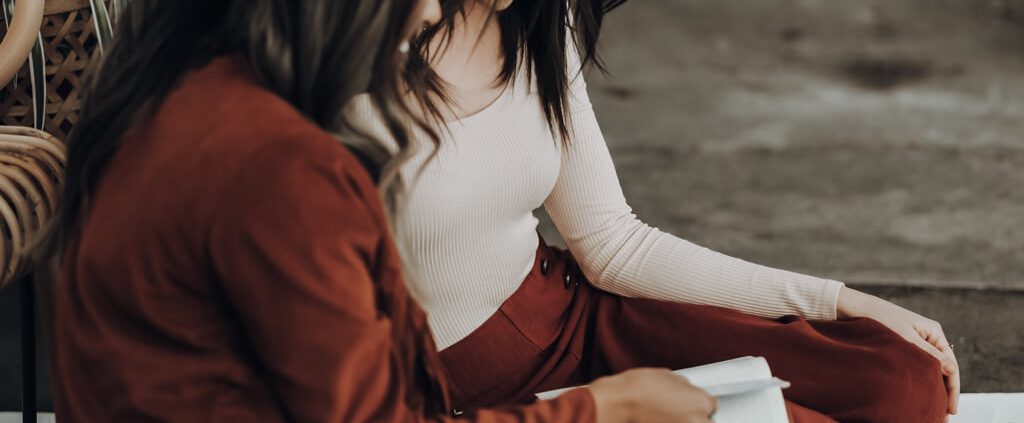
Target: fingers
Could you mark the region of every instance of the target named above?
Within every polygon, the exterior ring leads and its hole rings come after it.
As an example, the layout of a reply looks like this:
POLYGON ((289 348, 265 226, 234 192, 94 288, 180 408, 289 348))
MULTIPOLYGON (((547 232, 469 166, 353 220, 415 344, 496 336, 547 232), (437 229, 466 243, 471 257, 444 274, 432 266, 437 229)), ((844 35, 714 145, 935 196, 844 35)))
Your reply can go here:
POLYGON ((923 340, 913 342, 941 362, 947 393, 947 412, 954 415, 957 411, 959 398, 960 382, 959 370, 954 358, 947 354, 937 349, 936 347, 923 340))
POLYGON ((956 373, 956 362, 943 352, 938 350, 935 346, 921 338, 911 338, 912 343, 913 343, 926 352, 931 355, 940 362, 942 369, 943 376, 950 376, 956 373))
POLYGON ((701 416, 705 416, 710 419, 718 410, 718 402, 717 398, 709 394, 702 389, 695 387, 692 388, 698 393, 700 402, 698 406, 701 416))
POLYGON ((958 371, 954 374, 946 377, 947 391, 948 398, 949 398, 947 410, 950 414, 956 414, 958 411, 958 406, 960 391, 960 375, 958 371))
POLYGON ((709 395, 708 396, 709 402, 708 413, 708 417, 712 416, 717 412, 718 408, 718 401, 716 397, 709 395))
POLYGON ((946 375, 946 381, 948 397, 948 407, 947 411, 952 414, 956 414, 958 409, 959 396, 960 390, 960 373, 958 364, 953 351, 951 347, 947 347, 943 352, 946 357, 952 364, 951 372, 946 375))
POLYGON ((959 396, 960 392, 960 373, 958 364, 952 347, 946 343, 946 347, 942 351, 947 360, 951 361, 953 366, 950 373, 946 374, 946 383, 948 398, 948 404, 947 411, 951 414, 956 414, 958 409, 959 396))
POLYGON ((951 348, 951 347, 942 330, 941 327, 937 328, 938 333, 930 333, 930 342, 940 350, 944 351, 951 348))
POLYGON ((697 421, 710 423, 713 421, 712 419, 718 408, 718 402, 716 398, 710 395, 704 394, 706 395, 704 407, 702 417, 697 421))
POLYGON ((943 366, 943 371, 946 381, 948 400, 948 404, 947 411, 951 414, 956 414, 958 409, 959 396, 960 390, 960 381, 959 366, 953 350, 939 324, 935 322, 935 328, 930 333, 929 340, 943 355, 945 359, 943 366))
POLYGON ((942 371, 945 381, 947 393, 947 412, 951 414, 956 414, 958 410, 960 387, 960 380, 959 367, 952 347, 948 342, 938 323, 934 323, 935 328, 919 328, 918 332, 923 342, 919 342, 915 339, 914 343, 939 360, 942 366, 942 371))
POLYGON ((945 337, 938 323, 931 321, 931 327, 914 327, 920 338, 912 338, 912 341, 927 352, 936 357, 942 364, 943 375, 950 376, 958 371, 958 364, 955 357, 952 353, 952 349, 945 337))

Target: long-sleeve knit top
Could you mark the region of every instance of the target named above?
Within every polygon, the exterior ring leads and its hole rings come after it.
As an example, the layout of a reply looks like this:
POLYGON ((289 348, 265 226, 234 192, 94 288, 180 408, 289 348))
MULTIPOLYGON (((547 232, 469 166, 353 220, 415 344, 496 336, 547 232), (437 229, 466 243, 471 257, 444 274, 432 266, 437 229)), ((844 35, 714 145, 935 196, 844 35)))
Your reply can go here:
MULTIPOLYGON (((441 145, 431 160, 432 148, 424 148, 402 169, 410 188, 407 208, 396 221, 396 228, 416 260, 419 273, 411 290, 428 313, 430 326, 441 349, 463 339, 493 314, 516 291, 532 267, 538 242, 536 210, 543 205, 589 280, 595 287, 624 296, 725 306, 767 318, 796 313, 810 319, 835 319, 837 299, 842 283, 762 266, 720 254, 648 225, 638 219, 626 202, 607 146, 591 104, 576 54, 570 54, 571 83, 569 107, 571 135, 565 148, 548 127, 534 86, 522 75, 483 111, 450 123, 441 132, 441 145)), ((381 135, 383 128, 368 101, 361 97, 349 109, 361 122, 362 129, 381 135)))

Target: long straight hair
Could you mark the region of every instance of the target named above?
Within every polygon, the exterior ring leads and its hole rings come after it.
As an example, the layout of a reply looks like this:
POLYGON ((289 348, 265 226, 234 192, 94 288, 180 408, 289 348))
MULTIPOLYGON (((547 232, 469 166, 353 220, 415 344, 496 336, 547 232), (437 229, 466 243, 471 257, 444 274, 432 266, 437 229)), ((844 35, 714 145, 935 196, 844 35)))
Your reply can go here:
MULTIPOLYGON (((409 144, 410 114, 398 84, 404 60, 399 48, 418 0, 133 0, 122 13, 113 45, 90 80, 79 121, 68 142, 67 180, 57 221, 37 252, 45 260, 62 252, 88 215, 97 184, 128 130, 151 117, 186 74, 225 54, 243 58, 265 88, 291 104, 296 110, 330 133, 352 132, 341 110, 356 94, 368 92, 381 111, 399 151, 390 157, 399 157, 409 144)), ((440 411, 447 402, 444 385, 439 376, 433 343, 420 310, 394 287, 377 286, 381 311, 392 316, 396 347, 392 351, 410 378, 411 387, 406 393, 407 404, 432 412, 440 411)), ((379 153, 387 150, 374 139, 345 138, 344 142, 370 157, 381 157, 379 153)), ((396 168, 386 157, 371 164, 378 171, 396 168)))
MULTIPOLYGON (((184 75, 220 55, 232 54, 244 57, 262 84, 328 132, 348 132, 349 125, 340 110, 355 95, 367 91, 384 112, 387 127, 401 148, 407 147, 409 115, 394 80, 403 68, 398 46, 417 0, 134 0, 119 19, 115 40, 89 82, 79 122, 68 140, 67 178, 60 213, 43 251, 54 253, 64 246, 82 218, 88 213, 90 199, 110 159, 119 149, 122 137, 129 129, 155 112, 184 75)), ((374 140, 346 139, 360 150, 384 151, 374 140)), ((377 159, 375 171, 387 166, 377 159)))
MULTIPOLYGON (((597 49, 605 15, 628 0, 514 0, 506 10, 496 11, 494 22, 500 27, 503 64, 495 82, 500 85, 511 84, 520 72, 527 72, 531 83, 535 83, 540 103, 552 132, 568 143, 570 123, 568 105, 569 87, 574 76, 571 72, 581 72, 585 67, 594 66, 602 72, 607 71, 597 49), (578 50, 582 65, 581 69, 569 69, 567 59, 570 47, 578 50)), ((446 37, 451 34, 457 18, 465 13, 467 2, 484 2, 490 0, 442 0, 442 18, 439 24, 427 29, 415 42, 412 56, 407 63, 405 77, 411 87, 421 90, 417 97, 423 102, 422 106, 435 120, 440 121, 441 112, 450 100, 445 84, 428 64, 441 52, 429 50, 434 37, 446 37)), ((447 39, 441 39, 442 50, 447 46, 447 39)), ((496 10, 497 1, 491 1, 492 12, 496 10)))

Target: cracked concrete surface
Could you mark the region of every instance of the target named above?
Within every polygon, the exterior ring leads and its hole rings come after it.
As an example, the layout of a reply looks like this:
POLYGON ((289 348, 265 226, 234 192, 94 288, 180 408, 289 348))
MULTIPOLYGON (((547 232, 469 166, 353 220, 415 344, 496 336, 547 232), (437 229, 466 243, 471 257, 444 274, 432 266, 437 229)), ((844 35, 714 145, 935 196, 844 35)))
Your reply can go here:
POLYGON ((710 0, 660 0, 629 3, 610 16, 603 49, 612 77, 590 77, 590 89, 630 203, 646 221, 709 247, 767 264, 855 282, 980 287, 1024 287, 1024 118, 1024 2, 954 1, 870 1, 762 0, 719 2, 710 0))
MULTIPOLYGON (((590 75, 590 92, 630 204, 645 222, 714 249, 759 263, 841 280, 939 320, 958 349, 966 392, 1024 391, 1024 90, 1024 0, 848 0, 649 0, 629 2, 610 16, 602 48, 611 76, 590 75)), ((543 231, 549 239, 558 237, 547 224, 543 231)))

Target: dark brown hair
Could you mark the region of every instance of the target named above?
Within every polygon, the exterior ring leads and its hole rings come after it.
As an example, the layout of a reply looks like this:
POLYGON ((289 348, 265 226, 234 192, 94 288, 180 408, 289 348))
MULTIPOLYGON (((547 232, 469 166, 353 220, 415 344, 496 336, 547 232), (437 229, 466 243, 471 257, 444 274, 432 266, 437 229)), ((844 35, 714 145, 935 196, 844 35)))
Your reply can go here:
MULTIPOLYGON (((503 60, 502 70, 496 77, 498 84, 510 84, 521 70, 527 72, 536 85, 542 107, 552 132, 561 135, 562 139, 568 139, 570 125, 567 107, 569 85, 578 69, 568 69, 568 48, 577 48, 583 67, 594 65, 604 73, 605 68, 597 51, 598 39, 607 13, 623 4, 627 0, 515 0, 507 9, 496 12, 496 23, 500 26, 503 60)), ((405 73, 406 82, 414 90, 419 90, 417 97, 424 102, 423 107, 439 120, 441 108, 449 99, 445 91, 445 85, 429 67, 431 56, 439 53, 429 51, 429 43, 440 34, 450 34, 454 26, 454 20, 465 11, 466 2, 487 0, 442 0, 442 19, 439 24, 427 29, 417 39, 405 73), (429 98, 440 98, 441 104, 429 98)))
POLYGON ((119 148, 122 136, 136 123, 149 117, 186 73, 209 62, 215 56, 230 54, 243 56, 266 88, 287 101, 308 118, 329 132, 344 132, 349 126, 341 111, 354 95, 368 91, 384 113, 386 124, 401 148, 408 144, 408 114, 395 83, 404 63, 397 50, 417 0, 134 0, 122 11, 113 45, 107 51, 100 69, 94 73, 85 97, 81 117, 68 142, 67 177, 59 217, 44 250, 52 254, 62 248, 80 220, 88 213, 90 197, 108 162, 119 148))
MULTIPOLYGON (((58 221, 37 253, 44 259, 61 252, 89 213, 90 201, 108 163, 121 146, 123 135, 139 122, 149 118, 188 72, 199 68, 218 56, 235 55, 244 58, 265 88, 287 101, 306 117, 329 132, 345 132, 350 127, 341 110, 356 94, 368 92, 385 117, 385 123, 402 152, 408 144, 409 115, 397 86, 404 59, 398 52, 417 0, 133 0, 118 18, 118 31, 98 71, 93 75, 78 123, 68 142, 67 174, 58 221)), ((405 393, 407 404, 432 414, 441 411, 447 401, 432 340, 424 316, 406 294, 400 282, 394 286, 376 285, 381 312, 391 316, 396 348, 391 351, 409 379, 411 388, 405 393)))

